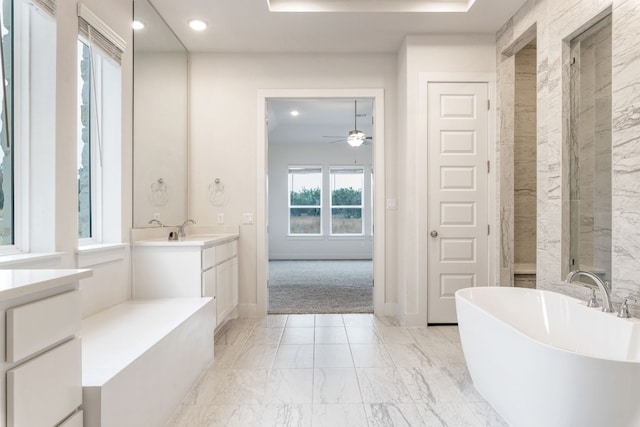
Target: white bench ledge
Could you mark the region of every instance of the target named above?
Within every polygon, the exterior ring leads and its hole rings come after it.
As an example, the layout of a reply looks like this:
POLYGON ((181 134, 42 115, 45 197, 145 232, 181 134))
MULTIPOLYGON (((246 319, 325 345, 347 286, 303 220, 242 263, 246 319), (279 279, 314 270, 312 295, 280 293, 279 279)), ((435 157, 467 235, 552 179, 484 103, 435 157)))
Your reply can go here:
POLYGON ((130 426, 143 425, 148 426, 163 425, 213 358, 213 332, 215 328, 215 301, 211 298, 173 298, 149 300, 130 300, 84 319, 80 335, 82 339, 82 377, 84 392, 85 426, 130 426))
POLYGON ((83 386, 101 386, 157 343, 209 302, 212 298, 181 298, 179 299, 132 300, 115 306, 84 319, 82 323, 81 335, 83 342, 83 386))

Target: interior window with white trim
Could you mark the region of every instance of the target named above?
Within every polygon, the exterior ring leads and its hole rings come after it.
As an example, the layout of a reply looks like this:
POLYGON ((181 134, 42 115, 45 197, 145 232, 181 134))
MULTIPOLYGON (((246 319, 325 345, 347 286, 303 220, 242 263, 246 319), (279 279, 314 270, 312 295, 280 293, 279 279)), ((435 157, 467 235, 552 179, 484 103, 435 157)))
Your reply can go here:
POLYGON ((363 215, 364 199, 363 195, 364 191, 364 169, 361 167, 330 167, 331 213, 331 235, 362 235, 364 232, 363 215))
POLYGON ((322 184, 323 176, 321 166, 308 166, 300 167, 290 166, 288 172, 289 208, 289 235, 322 235, 322 184))

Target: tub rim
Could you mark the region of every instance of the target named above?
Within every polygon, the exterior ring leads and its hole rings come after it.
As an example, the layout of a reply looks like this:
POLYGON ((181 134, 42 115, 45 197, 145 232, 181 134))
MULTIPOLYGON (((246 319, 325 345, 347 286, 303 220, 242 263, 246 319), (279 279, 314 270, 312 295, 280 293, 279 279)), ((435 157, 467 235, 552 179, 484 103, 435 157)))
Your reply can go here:
MULTIPOLYGON (((489 292, 490 290, 504 292, 508 292, 525 293, 530 292, 555 294, 571 300, 577 304, 586 307, 586 302, 572 296, 553 291, 542 289, 521 288, 493 286, 486 286, 482 287, 469 287, 460 289, 454 293, 456 301, 456 307, 459 298, 474 308, 482 312, 518 334, 539 344, 550 349, 564 352, 583 357, 596 359, 604 361, 619 363, 640 364, 640 350, 638 353, 638 359, 625 359, 604 357, 575 350, 571 350, 544 342, 527 334, 518 328, 500 318, 485 308, 473 303, 469 298, 464 296, 465 293, 473 292, 475 290, 482 290, 479 292, 489 292)), ((615 317, 621 321, 626 321, 632 323, 633 325, 640 324, 640 319, 632 317, 630 318, 621 318, 615 317)), ((609 316, 615 316, 617 313, 604 313, 600 312, 604 315, 609 316)), ((459 320, 457 325, 461 326, 459 320)))

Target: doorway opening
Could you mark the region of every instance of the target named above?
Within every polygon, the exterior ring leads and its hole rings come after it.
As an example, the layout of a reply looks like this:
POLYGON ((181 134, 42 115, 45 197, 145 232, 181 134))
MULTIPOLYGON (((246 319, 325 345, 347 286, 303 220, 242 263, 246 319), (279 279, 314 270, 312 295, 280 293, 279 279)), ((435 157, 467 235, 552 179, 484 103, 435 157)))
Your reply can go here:
POLYGON ((375 200, 384 198, 384 178, 382 90, 261 91, 259 102, 267 119, 261 136, 263 145, 259 150, 258 168, 263 167, 264 177, 258 182, 265 187, 264 200, 259 200, 258 218, 264 217, 264 229, 258 228, 258 277, 257 314, 266 313, 384 313, 384 210, 375 200), (348 138, 356 133, 359 140, 354 148, 348 138))
POLYGON ((269 299, 268 314, 310 313, 340 313, 373 312, 373 238, 372 147, 375 142, 373 135, 373 98, 280 98, 267 100, 268 172, 268 209, 269 299))

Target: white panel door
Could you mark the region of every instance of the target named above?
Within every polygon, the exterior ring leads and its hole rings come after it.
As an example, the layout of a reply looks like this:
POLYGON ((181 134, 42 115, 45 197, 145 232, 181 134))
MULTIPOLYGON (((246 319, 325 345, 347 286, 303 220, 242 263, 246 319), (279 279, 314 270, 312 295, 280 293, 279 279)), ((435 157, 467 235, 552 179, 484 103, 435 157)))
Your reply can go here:
POLYGON ((488 83, 451 83, 429 83, 427 88, 428 98, 428 163, 429 177, 428 196, 429 212, 428 309, 428 323, 457 323, 454 294, 458 289, 487 284, 488 274, 488 202, 487 197, 488 175, 488 83))

